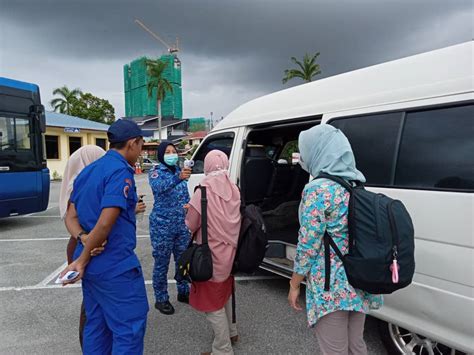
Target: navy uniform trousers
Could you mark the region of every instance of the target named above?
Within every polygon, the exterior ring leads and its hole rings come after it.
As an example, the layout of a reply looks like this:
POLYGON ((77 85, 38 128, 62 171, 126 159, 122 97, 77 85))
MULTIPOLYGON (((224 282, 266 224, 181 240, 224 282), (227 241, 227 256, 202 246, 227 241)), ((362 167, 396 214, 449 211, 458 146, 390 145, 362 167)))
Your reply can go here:
MULTIPOLYGON (((155 296, 157 302, 164 302, 169 300, 167 288, 168 284, 168 273, 171 255, 172 253, 175 263, 175 267, 177 268, 176 262, 182 254, 187 248, 190 242, 190 234, 183 220, 164 220, 152 213, 150 216, 150 231, 151 243, 153 251, 152 254, 155 260, 153 272, 153 285, 155 296)), ((177 289, 179 294, 189 294, 189 289, 188 283, 183 281, 177 281, 177 289)))

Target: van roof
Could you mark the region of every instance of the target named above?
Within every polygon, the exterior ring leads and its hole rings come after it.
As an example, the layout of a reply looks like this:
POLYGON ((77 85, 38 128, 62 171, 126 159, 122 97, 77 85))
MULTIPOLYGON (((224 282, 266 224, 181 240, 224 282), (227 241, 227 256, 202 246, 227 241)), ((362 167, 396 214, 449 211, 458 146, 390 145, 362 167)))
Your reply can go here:
POLYGON ((379 105, 450 94, 473 91, 473 64, 474 42, 470 41, 464 43, 372 66, 326 78, 273 93, 250 101, 242 105, 233 111, 216 126, 215 131, 234 127, 252 125, 312 116, 379 105))

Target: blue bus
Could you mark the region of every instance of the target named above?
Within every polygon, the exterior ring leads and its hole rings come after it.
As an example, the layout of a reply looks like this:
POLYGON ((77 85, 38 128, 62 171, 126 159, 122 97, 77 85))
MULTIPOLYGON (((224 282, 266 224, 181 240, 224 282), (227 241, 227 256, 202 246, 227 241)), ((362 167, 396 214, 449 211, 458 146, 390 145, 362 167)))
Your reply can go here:
POLYGON ((33 84, 0 77, 0 218, 37 212, 45 210, 48 206, 50 183, 49 171, 46 164, 46 155, 44 141, 44 134, 46 127, 44 108, 41 104, 39 87, 33 84))

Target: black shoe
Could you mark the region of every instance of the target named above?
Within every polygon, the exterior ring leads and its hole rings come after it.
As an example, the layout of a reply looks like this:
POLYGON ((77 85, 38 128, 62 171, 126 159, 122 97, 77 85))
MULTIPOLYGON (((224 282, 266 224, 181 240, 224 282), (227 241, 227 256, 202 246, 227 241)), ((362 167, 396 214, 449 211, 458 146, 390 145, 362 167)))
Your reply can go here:
POLYGON ((189 294, 187 293, 185 294, 178 294, 177 298, 178 302, 189 304, 189 294))
POLYGON ((174 314, 175 310, 171 303, 168 301, 164 301, 166 302, 156 302, 155 304, 155 308, 161 312, 161 313, 166 315, 170 315, 174 314))

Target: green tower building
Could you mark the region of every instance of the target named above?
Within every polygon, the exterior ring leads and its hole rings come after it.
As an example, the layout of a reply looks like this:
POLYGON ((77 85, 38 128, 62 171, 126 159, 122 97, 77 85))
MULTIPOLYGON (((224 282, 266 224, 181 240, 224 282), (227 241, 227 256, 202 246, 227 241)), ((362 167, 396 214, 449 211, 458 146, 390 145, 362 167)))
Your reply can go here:
MULTIPOLYGON (((141 57, 124 66, 125 111, 127 117, 157 116, 157 105, 156 92, 152 97, 148 97, 147 86, 149 79, 146 62, 151 58, 141 57)), ((181 63, 175 54, 167 54, 162 56, 158 59, 168 64, 164 72, 164 76, 171 84, 173 88, 173 93, 167 93, 165 98, 161 103, 161 114, 163 118, 176 119, 183 119, 182 102, 181 71, 181 63)))

